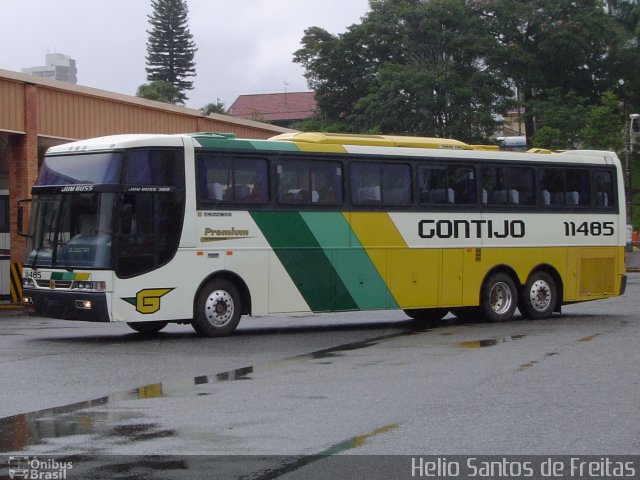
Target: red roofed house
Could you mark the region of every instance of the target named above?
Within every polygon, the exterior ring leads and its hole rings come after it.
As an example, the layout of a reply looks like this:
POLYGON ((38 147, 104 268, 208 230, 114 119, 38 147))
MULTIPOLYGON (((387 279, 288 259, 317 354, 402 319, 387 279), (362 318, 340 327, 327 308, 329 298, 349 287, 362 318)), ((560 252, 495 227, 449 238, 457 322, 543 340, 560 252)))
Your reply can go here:
POLYGON ((284 127, 288 127, 294 123, 313 117, 316 110, 315 92, 288 92, 284 93, 240 95, 228 110, 227 114, 233 116, 251 120, 265 122, 284 127))

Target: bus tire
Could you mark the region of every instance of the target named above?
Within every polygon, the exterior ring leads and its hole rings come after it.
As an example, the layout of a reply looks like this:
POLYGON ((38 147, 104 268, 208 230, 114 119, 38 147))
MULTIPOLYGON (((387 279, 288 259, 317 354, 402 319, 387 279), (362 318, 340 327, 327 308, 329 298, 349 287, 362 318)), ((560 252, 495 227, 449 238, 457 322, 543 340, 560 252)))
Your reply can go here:
POLYGON ((502 322, 507 321, 512 318, 518 303, 518 290, 512 277, 505 273, 499 272, 491 275, 485 282, 482 290, 481 299, 481 306, 484 314, 487 320, 493 322, 502 322))
POLYGON ((194 330, 201 335, 209 337, 214 337, 231 335, 235 330, 240 320, 242 311, 241 298, 235 285, 231 281, 219 278, 208 282, 201 288, 196 301, 194 316, 192 323, 194 330))
POLYGON ((542 319, 550 317, 556 306, 557 300, 557 289, 556 284, 552 276, 545 272, 539 271, 531 274, 524 287, 522 292, 521 307, 522 313, 526 318, 535 319, 542 319))
POLYGON ((153 334, 158 332, 167 326, 168 322, 164 321, 152 321, 150 322, 131 322, 127 324, 130 328, 140 333, 145 334, 153 334))
POLYGON ((405 314, 414 320, 419 322, 430 323, 434 323, 440 320, 446 316, 449 310, 446 308, 423 308, 419 309, 407 309, 403 310, 405 314))

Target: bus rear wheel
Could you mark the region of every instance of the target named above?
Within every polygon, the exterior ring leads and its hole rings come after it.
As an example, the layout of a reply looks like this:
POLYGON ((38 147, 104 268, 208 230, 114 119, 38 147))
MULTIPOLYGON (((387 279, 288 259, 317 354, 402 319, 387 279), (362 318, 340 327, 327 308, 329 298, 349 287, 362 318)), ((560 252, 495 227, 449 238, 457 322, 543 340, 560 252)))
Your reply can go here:
POLYGON ((440 320, 446 316, 449 310, 446 308, 422 308, 420 309, 407 309, 403 310, 405 314, 414 320, 423 323, 434 323, 440 320))
POLYGON ((501 322, 508 321, 513 315, 518 303, 518 291, 514 281, 510 275, 502 272, 498 272, 491 275, 486 281, 482 289, 481 304, 482 309, 487 320, 494 322, 501 322))
POLYGON ((231 335, 235 330, 241 318, 242 307, 239 293, 235 285, 230 281, 223 279, 215 279, 206 283, 199 292, 196 302, 194 316, 192 323, 194 330, 203 336, 212 337, 231 335))
POLYGON ((162 321, 152 321, 150 322, 131 322, 127 324, 130 328, 140 333, 145 334, 153 334, 158 332, 167 326, 168 322, 162 321))
POLYGON ((533 319, 541 319, 548 318, 552 313, 556 306, 557 300, 557 290, 555 282, 551 276, 544 272, 534 272, 529 278, 523 289, 521 303, 521 312, 525 317, 533 319))

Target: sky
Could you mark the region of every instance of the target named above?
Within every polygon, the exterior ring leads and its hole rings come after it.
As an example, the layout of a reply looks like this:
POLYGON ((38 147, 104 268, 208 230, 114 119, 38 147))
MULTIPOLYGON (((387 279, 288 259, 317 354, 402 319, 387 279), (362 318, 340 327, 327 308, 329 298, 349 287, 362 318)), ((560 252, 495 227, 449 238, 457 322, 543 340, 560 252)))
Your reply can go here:
MULTIPOLYGON (((220 100, 228 108, 240 94, 308 91, 303 68, 292 61, 293 53, 298 49, 305 29, 311 26, 318 26, 334 34, 344 33, 348 26, 358 22, 369 9, 368 0, 187 0, 189 11, 189 28, 198 49, 195 56, 196 72, 193 90, 187 92, 186 106, 197 109, 220 100)), ((0 34, 0 69, 20 72, 22 68, 44 65, 46 53, 63 53, 75 59, 78 72, 78 84, 133 96, 139 85, 146 83, 146 44, 150 27, 147 16, 153 12, 149 0, 0 0, 3 23, 0 34)))

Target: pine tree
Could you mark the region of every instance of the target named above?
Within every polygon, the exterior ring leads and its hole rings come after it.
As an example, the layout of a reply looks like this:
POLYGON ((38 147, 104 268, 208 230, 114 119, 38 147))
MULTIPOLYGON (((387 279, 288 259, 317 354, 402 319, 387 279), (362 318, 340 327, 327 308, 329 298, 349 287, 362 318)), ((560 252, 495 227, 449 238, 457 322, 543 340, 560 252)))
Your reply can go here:
POLYGON ((151 0, 153 14, 148 16, 149 22, 152 26, 151 30, 147 30, 148 35, 146 64, 147 79, 152 82, 157 80, 166 81, 174 85, 179 91, 177 103, 183 103, 188 98, 183 91, 193 89, 193 82, 187 79, 196 75, 194 57, 197 50, 188 27, 188 7, 185 0, 151 0))

